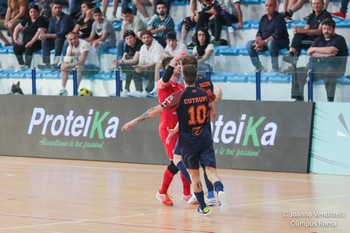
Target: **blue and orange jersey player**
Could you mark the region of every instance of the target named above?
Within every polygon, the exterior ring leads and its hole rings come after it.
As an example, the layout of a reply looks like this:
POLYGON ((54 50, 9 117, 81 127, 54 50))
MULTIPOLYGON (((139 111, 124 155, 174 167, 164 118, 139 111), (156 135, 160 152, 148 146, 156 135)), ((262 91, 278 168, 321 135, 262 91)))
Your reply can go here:
POLYGON ((223 191, 224 187, 216 172, 216 167, 215 154, 212 139, 210 123, 210 109, 209 104, 215 100, 215 95, 195 86, 195 82, 197 78, 197 68, 193 65, 186 65, 182 67, 183 78, 186 88, 178 91, 169 96, 162 104, 153 107, 138 117, 123 125, 122 131, 128 131, 139 122, 155 117, 164 110, 175 108, 178 116, 179 124, 179 136, 178 143, 181 149, 183 160, 192 179, 192 187, 199 203, 198 212, 203 215, 208 215, 211 211, 205 202, 204 195, 200 179, 199 163, 204 167, 209 179, 213 183, 219 199, 221 203, 221 211, 227 212, 230 208, 225 192, 223 191))

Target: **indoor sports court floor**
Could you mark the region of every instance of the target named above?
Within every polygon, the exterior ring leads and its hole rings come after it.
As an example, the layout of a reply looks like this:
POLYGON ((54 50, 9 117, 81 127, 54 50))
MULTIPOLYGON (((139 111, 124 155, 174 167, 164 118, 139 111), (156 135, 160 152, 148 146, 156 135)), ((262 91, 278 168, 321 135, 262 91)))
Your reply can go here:
POLYGON ((219 170, 232 208, 229 215, 221 215, 218 207, 213 207, 213 214, 207 218, 196 213, 196 206, 188 206, 180 200, 182 187, 179 176, 175 177, 169 192, 175 202, 173 207, 164 206, 156 200, 155 195, 161 182, 164 166, 119 163, 11 157, 2 156, 0 164, 0 233, 96 233, 125 232, 129 233, 166 232, 189 232, 198 233, 211 232, 264 233, 285 232, 319 233, 328 232, 350 233, 350 177, 309 174, 301 174, 232 170, 219 170))

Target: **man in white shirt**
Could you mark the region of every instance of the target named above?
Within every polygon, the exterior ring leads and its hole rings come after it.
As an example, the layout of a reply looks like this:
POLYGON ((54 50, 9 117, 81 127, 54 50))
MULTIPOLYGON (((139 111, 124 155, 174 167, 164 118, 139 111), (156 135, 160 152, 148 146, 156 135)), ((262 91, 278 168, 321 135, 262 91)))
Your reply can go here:
POLYGON ((61 66, 61 79, 62 87, 60 91, 59 95, 63 96, 68 95, 66 88, 67 81, 68 79, 69 73, 73 68, 77 68, 77 75, 78 87, 81 80, 84 70, 90 72, 98 72, 100 64, 96 55, 93 47, 86 41, 78 38, 78 34, 74 32, 70 32, 67 36, 67 40, 69 44, 66 55, 61 66))
POLYGON ((146 88, 145 87, 145 92, 140 95, 142 93, 136 93, 134 97, 143 97, 157 88, 157 84, 154 79, 155 69, 156 64, 160 61, 161 54, 163 53, 164 49, 152 36, 153 36, 151 32, 145 29, 141 34, 141 39, 143 43, 142 48, 141 46, 140 52, 139 63, 135 67, 136 74, 148 78, 148 84, 146 88))

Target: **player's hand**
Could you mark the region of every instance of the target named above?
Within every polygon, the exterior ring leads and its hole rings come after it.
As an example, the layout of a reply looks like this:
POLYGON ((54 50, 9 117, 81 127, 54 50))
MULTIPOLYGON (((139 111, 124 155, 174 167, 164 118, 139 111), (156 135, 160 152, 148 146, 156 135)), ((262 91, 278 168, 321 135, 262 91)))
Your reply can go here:
POLYGON ((136 125, 138 123, 134 120, 131 121, 127 123, 122 126, 122 132, 127 131, 131 131, 132 127, 136 125))
POLYGON ((171 139, 177 132, 177 131, 174 127, 174 129, 167 128, 169 134, 168 135, 166 139, 166 144, 169 144, 171 139))

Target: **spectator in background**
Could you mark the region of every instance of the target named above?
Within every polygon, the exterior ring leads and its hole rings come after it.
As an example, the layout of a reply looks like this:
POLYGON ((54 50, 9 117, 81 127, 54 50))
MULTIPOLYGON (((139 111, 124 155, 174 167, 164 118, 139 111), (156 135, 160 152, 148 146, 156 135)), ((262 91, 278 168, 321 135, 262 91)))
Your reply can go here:
POLYGON ((214 47, 212 43, 210 43, 210 36, 207 30, 202 28, 200 28, 196 31, 195 36, 195 43, 197 44, 193 49, 192 54, 197 57, 198 61, 198 74, 203 75, 201 76, 206 76, 206 73, 208 70, 211 71, 213 70, 212 65, 213 65, 214 53, 214 47))
MULTIPOLYGON (((117 16, 116 16, 118 8, 119 0, 113 0, 113 8, 112 15, 113 19, 111 20, 116 20, 117 18, 117 16)), ((109 0, 102 0, 102 13, 105 18, 106 18, 107 9, 109 4, 109 0)))
MULTIPOLYGON (((160 72, 161 68, 163 65, 163 60, 168 57, 174 57, 183 51, 187 51, 187 49, 184 43, 180 42, 177 41, 176 32, 171 32, 173 31, 169 32, 168 31, 166 38, 166 43, 167 45, 160 59, 160 62, 156 64, 155 69, 155 82, 159 82, 158 81, 160 78, 160 72)), ((156 96, 157 94, 157 90, 154 91, 149 94, 152 95, 156 96)))
POLYGON ((38 38, 42 41, 43 57, 43 64, 37 65, 41 69, 56 69, 60 67, 58 65, 66 35, 73 29, 74 25, 73 21, 71 17, 62 12, 62 3, 58 0, 54 0, 52 7, 52 16, 50 20, 48 29, 46 33, 42 31, 38 38), (50 51, 55 48, 55 55, 54 64, 50 66, 50 51))
POLYGON ((331 19, 332 17, 328 11, 324 7, 324 0, 312 0, 312 5, 313 11, 308 17, 307 23, 303 29, 295 25, 293 29, 294 35, 289 51, 289 53, 283 57, 283 60, 289 63, 296 64, 299 56, 301 52, 301 49, 308 49, 316 38, 322 34, 322 25, 321 23, 324 19, 329 18, 331 19))
POLYGON ((124 19, 122 25, 121 32, 120 34, 122 35, 120 40, 118 41, 117 50, 117 59, 121 59, 124 53, 125 43, 125 39, 123 36, 126 31, 131 30, 135 33, 136 37, 140 39, 140 35, 143 30, 146 30, 147 26, 146 25, 140 17, 133 14, 132 9, 128 7, 127 7, 122 10, 122 16, 124 19))
POLYGON ((166 36, 168 32, 174 32, 175 30, 174 22, 172 18, 168 13, 165 2, 159 1, 156 6, 158 15, 152 21, 147 29, 147 30, 151 31, 154 36, 155 39, 165 48, 166 44, 165 39, 166 41, 166 36))
MULTIPOLYGON (((8 36, 12 37, 14 30, 14 29, 19 22, 25 18, 26 14, 28 14, 28 10, 29 4, 28 0, 8 0, 7 9, 4 19, 0 20, 0 29, 4 29, 8 31, 7 32, 8 36)), ((0 31, 0 38, 4 43, 6 45, 10 44, 10 43, 4 35, 0 31)))
POLYGON ((29 17, 20 22, 15 28, 13 37, 14 45, 14 52, 15 54, 21 69, 28 69, 31 67, 32 57, 34 52, 40 50, 42 47, 41 42, 38 38, 42 30, 46 31, 48 26, 47 22, 40 14, 39 7, 36 5, 31 5, 29 9, 29 17), (19 34, 21 30, 23 33, 23 37, 21 41, 19 38, 19 34), (23 53, 25 56, 25 61, 23 58, 23 53))
POLYGON ((223 25, 225 22, 225 24, 228 28, 228 33, 233 33, 232 23, 237 23, 237 28, 240 29, 243 27, 243 16, 241 8, 241 4, 240 0, 219 0, 219 2, 223 10, 220 15, 221 15, 220 19, 223 25))
POLYGON ((137 92, 142 93, 143 89, 142 79, 140 75, 136 75, 135 70, 133 67, 134 65, 138 64, 140 55, 140 51, 142 44, 142 43, 137 37, 135 33, 131 30, 126 30, 128 31, 125 31, 123 36, 126 42, 125 50, 124 54, 122 58, 115 61, 117 67, 121 67, 123 72, 126 74, 126 78, 125 87, 122 93, 121 92, 121 97, 126 97, 130 91, 130 86, 131 80, 134 80, 135 88, 137 92))
POLYGON ((94 11, 94 20, 95 20, 92 26, 92 30, 88 39, 86 40, 96 49, 96 53, 99 59, 100 59, 101 55, 103 51, 110 48, 114 48, 116 45, 116 35, 112 25, 110 21, 102 17, 102 13, 100 8, 95 8, 94 11))
MULTIPOLYGON (((7 4, 8 0, 0 0, 0 20, 4 20, 5 18, 5 17, 7 10, 7 4)), ((8 46, 10 43, 7 39, 2 33, 0 30, 0 40, 2 40, 5 46, 8 46)))
POLYGON ((39 6, 40 11, 40 15, 48 22, 50 21, 52 15, 51 14, 51 7, 53 0, 34 0, 34 3, 39 6))
POLYGON ((140 77, 144 77, 148 78, 148 84, 146 88, 144 93, 135 92, 128 95, 138 97, 145 97, 149 93, 153 91, 157 90, 157 83, 154 82, 155 65, 160 61, 160 57, 164 49, 153 37, 151 32, 145 29, 141 34, 141 39, 143 44, 140 50, 140 54, 139 63, 135 67, 136 74, 140 77))
POLYGON ((260 62, 258 55, 258 51, 264 51, 269 50, 271 55, 272 67, 273 72, 279 72, 279 67, 278 60, 279 50, 288 47, 289 43, 289 37, 286 25, 284 18, 280 13, 276 11, 276 4, 275 0, 267 0, 265 3, 265 10, 266 14, 261 17, 257 34, 255 40, 247 41, 246 47, 250 56, 251 60, 257 71, 264 70, 260 62))
POLYGON ((95 72, 99 70, 100 65, 98 60, 94 53, 90 44, 86 41, 82 39, 79 39, 78 34, 74 32, 69 32, 67 38, 69 44, 66 55, 62 64, 61 65, 61 77, 62 85, 61 89, 59 93, 60 96, 64 96, 68 94, 66 87, 67 82, 69 73, 73 68, 77 68, 78 87, 82 78, 83 72, 95 72))
POLYGON ((344 75, 346 67, 348 54, 348 48, 344 37, 335 33, 335 22, 331 19, 327 18, 322 21, 322 31, 323 35, 319 36, 313 43, 306 53, 311 56, 310 60, 311 68, 313 75, 314 80, 324 80, 325 84, 325 88, 327 93, 327 98, 329 102, 333 102, 334 100, 336 84, 336 79, 344 75))
MULTIPOLYGON (((304 4, 310 2, 307 0, 284 0, 284 1, 283 5, 284 3, 283 10, 282 14, 287 22, 291 22, 293 20, 292 18, 293 14, 304 6, 304 4)), ((275 0, 277 1, 277 6, 276 8, 277 10, 280 4, 280 0, 275 0)))
POLYGON ((146 23, 148 23, 152 21, 153 17, 152 18, 152 20, 149 16, 146 7, 146 5, 150 5, 152 6, 154 10, 154 14, 153 16, 155 16, 158 14, 157 11, 157 3, 161 1, 165 3, 166 7, 168 10, 168 12, 170 12, 171 2, 173 1, 169 0, 164 0, 166 1, 158 0, 133 0, 133 2, 135 6, 140 13, 144 18, 146 23))
MULTIPOLYGON (((94 5, 90 2, 83 2, 81 6, 81 11, 82 19, 78 20, 74 27, 72 31, 78 34, 78 37, 81 39, 87 40, 87 39, 90 35, 92 30, 92 26, 94 21, 93 15, 93 11, 94 5)), ((68 42, 69 41, 65 40, 62 53, 61 59, 61 61, 66 54, 66 53, 68 46, 68 42)))

